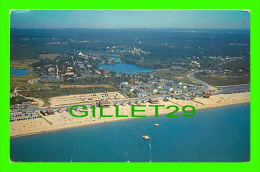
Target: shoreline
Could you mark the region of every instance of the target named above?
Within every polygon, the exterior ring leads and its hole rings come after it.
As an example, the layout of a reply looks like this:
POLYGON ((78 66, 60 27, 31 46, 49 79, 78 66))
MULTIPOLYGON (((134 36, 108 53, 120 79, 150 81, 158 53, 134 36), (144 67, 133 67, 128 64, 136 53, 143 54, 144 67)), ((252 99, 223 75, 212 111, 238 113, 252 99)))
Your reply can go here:
MULTIPOLYGON (((128 117, 115 117, 114 107, 104 108, 104 115, 109 115, 113 114, 113 117, 99 117, 99 108, 96 109, 96 117, 91 117, 91 110, 89 110, 89 116, 81 118, 72 117, 68 112, 57 113, 54 115, 45 116, 48 120, 52 121, 54 125, 49 125, 43 118, 20 121, 10 122, 10 138, 26 136, 59 130, 85 126, 90 125, 99 124, 116 121, 133 119, 144 118, 142 117, 132 117, 125 112, 131 112, 131 106, 127 105, 125 106, 121 106, 119 110, 119 115, 128 115, 128 117)), ((196 109, 196 111, 203 109, 207 109, 212 108, 237 104, 246 103, 250 102, 250 92, 244 92, 246 93, 226 94, 214 95, 209 98, 196 98, 195 101, 188 101, 172 99, 167 102, 160 100, 158 105, 165 105, 166 107, 170 105, 178 105, 180 108, 179 113, 181 110, 181 106, 190 105, 194 106, 196 109)), ((145 108, 137 108, 140 109, 145 109, 145 112, 137 112, 138 115, 145 115, 148 117, 155 116, 154 111, 155 112, 153 107, 147 107, 145 108)), ((159 115, 164 115, 173 111, 165 108, 159 108, 159 115)), ((150 103, 143 103, 146 105, 150 105, 150 103)))
MULTIPOLYGON (((50 132, 55 131, 61 130, 74 128, 87 126, 91 125, 100 124, 104 123, 104 122, 100 121, 99 122, 86 124, 79 125, 67 127, 55 129, 43 131, 35 132, 26 134, 10 136, 10 138, 15 138, 20 137, 33 135, 37 134, 50 132)), ((195 110, 201 110, 214 108, 226 106, 229 106, 237 104, 249 103, 249 101, 244 102, 236 103, 232 104, 228 104, 219 106, 209 107, 198 109, 195 110)), ((121 118, 117 120, 113 120, 105 122, 106 124, 107 123, 121 121, 133 119, 146 118, 144 117, 127 117, 123 119, 121 119, 121 118)), ((149 115, 146 117, 151 117, 154 115, 149 115)), ((166 115, 164 114, 158 114, 161 115, 166 115)))

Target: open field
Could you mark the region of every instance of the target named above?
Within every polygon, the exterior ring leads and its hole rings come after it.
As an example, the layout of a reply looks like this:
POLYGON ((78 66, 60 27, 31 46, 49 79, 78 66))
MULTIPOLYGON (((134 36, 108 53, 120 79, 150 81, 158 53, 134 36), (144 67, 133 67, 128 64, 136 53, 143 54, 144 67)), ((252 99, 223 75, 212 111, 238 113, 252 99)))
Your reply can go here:
POLYGON ((59 85, 60 88, 84 88, 97 87, 97 86, 107 88, 113 88, 113 86, 111 85, 59 85))
POLYGON ((96 101, 101 100, 106 100, 104 99, 111 100, 115 100, 124 99, 125 97, 121 94, 118 92, 108 92, 108 96, 105 96, 105 93, 101 93, 83 94, 74 95, 64 96, 52 97, 50 100, 51 107, 52 106, 57 106, 68 105, 85 104, 95 104, 96 101))
POLYGON ((113 88, 105 88, 101 86, 92 87, 84 88, 59 88, 58 86, 50 87, 44 87, 39 84, 33 84, 35 85, 30 86, 31 88, 32 86, 34 88, 32 88, 26 92, 18 92, 21 94, 28 97, 33 97, 42 99, 48 101, 49 99, 50 98, 58 96, 65 96, 81 94, 93 93, 109 91, 115 91, 115 89, 113 88), (38 86, 39 85, 39 88, 38 86), (34 87, 33 86, 36 86, 34 87))
POLYGON ((47 59, 54 60, 57 56, 61 56, 61 54, 55 53, 51 54, 39 54, 39 59, 47 59))
POLYGON ((235 76, 229 75, 231 76, 226 75, 218 74, 220 75, 213 74, 211 75, 198 75, 195 77, 211 85, 216 86, 234 85, 245 84, 249 84, 250 82, 250 76, 248 75, 235 76))
MULTIPOLYGON (((109 108, 104 108, 104 115, 113 115, 113 117, 100 117, 99 108, 96 108, 96 117, 92 117, 91 114, 92 114, 91 109, 88 110, 89 114, 88 116, 80 118, 73 117, 67 112, 57 113, 53 115, 45 116, 48 121, 52 122, 52 125, 44 120, 43 118, 34 119, 19 121, 11 122, 10 126, 11 136, 15 136, 32 134, 41 132, 45 132, 55 130, 68 128, 99 123, 105 123, 111 121, 132 119, 136 119, 139 117, 131 117, 131 106, 128 105, 124 106, 119 106, 119 115, 126 115, 129 117, 115 117, 115 109, 114 105, 109 108)), ((174 110, 165 108, 170 105, 178 105, 181 109, 181 107, 186 105, 190 105, 195 106, 196 110, 215 107, 228 105, 249 102, 250 100, 250 95, 249 91, 244 93, 228 94, 214 95, 209 98, 196 98, 192 101, 188 101, 172 99, 165 103, 161 98, 158 104, 166 106, 164 107, 159 107, 159 114, 165 114, 169 113, 174 110)), ((148 107, 149 103, 143 103, 147 107, 137 108, 138 109, 142 109, 146 112, 137 112, 136 115, 141 115, 154 116, 155 112, 153 107, 148 107)), ((75 114, 81 115, 80 112, 75 112, 75 114)), ((58 100, 56 97, 56 101, 58 104, 58 100)), ((74 98, 74 95, 69 98, 74 98)), ((61 97, 58 98, 61 99, 61 97)))
POLYGON ((162 78, 170 80, 183 82, 188 83, 196 84, 186 77, 186 75, 189 73, 186 71, 180 71, 172 70, 168 68, 164 68, 166 69, 158 69, 155 71, 155 75, 159 78, 162 78))
POLYGON ((10 62, 10 67, 12 68, 27 69, 31 69, 33 68, 28 65, 30 65, 38 61, 39 60, 31 59, 26 59, 24 60, 15 60, 10 62))

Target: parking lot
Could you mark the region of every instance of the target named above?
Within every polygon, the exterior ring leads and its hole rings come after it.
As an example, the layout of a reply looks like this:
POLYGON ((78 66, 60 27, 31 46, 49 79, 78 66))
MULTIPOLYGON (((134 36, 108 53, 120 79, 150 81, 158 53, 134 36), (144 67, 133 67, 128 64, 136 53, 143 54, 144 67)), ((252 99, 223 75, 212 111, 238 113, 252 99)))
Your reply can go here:
POLYGON ((250 90, 250 85, 248 84, 245 84, 241 85, 235 85, 227 86, 217 87, 221 89, 221 92, 215 94, 229 94, 243 92, 249 92, 250 90))

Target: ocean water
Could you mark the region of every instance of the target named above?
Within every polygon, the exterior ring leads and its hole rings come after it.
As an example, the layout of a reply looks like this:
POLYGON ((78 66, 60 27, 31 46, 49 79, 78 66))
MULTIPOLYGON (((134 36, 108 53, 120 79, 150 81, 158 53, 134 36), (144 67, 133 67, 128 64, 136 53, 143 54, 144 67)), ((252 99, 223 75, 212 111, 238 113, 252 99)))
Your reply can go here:
POLYGON ((111 71, 121 73, 134 73, 149 72, 153 72, 154 70, 150 68, 143 68, 138 66, 134 64, 122 63, 118 63, 116 64, 103 64, 99 65, 99 68, 105 68, 110 70, 111 71))
POLYGON ((195 116, 189 118, 185 117, 170 118, 163 115, 157 117, 151 117, 127 120, 67 129, 44 133, 20 137, 11 138, 11 161, 39 162, 139 162, 240 162, 249 161, 250 153, 250 103, 239 104, 209 109, 198 110, 195 116), (152 138, 148 140, 142 139, 141 135, 148 135, 152 138), (161 126, 155 127, 153 123, 159 123, 161 126))
POLYGON ((15 68, 11 68, 10 71, 10 75, 13 76, 28 76, 27 71, 29 71, 29 69, 20 69, 22 70, 15 68))

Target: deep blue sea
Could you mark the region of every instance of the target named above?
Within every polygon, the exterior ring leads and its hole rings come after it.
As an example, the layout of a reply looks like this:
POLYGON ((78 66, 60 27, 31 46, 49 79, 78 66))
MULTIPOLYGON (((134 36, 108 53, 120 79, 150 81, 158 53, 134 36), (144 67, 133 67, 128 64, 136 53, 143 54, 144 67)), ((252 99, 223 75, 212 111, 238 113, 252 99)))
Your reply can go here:
POLYGON ((151 117, 106 123, 67 129, 44 133, 27 136, 11 138, 11 161, 50 162, 128 162, 205 162, 238 162, 249 161, 250 153, 250 103, 239 104, 209 109, 198 110, 195 116, 189 118, 185 117, 170 118, 163 115, 157 117, 151 117), (140 135, 148 135, 152 138, 148 140, 142 139, 140 135), (155 127, 153 123, 159 123, 161 126, 155 127))
POLYGON ((29 69, 20 69, 22 70, 15 68, 11 68, 10 71, 10 75, 13 76, 27 76, 27 71, 29 71, 29 69))
POLYGON ((110 70, 111 71, 121 73, 134 73, 149 72, 153 72, 154 70, 150 68, 143 68, 138 66, 134 64, 122 63, 118 63, 116 64, 103 64, 99 65, 99 68, 105 68, 110 70))

